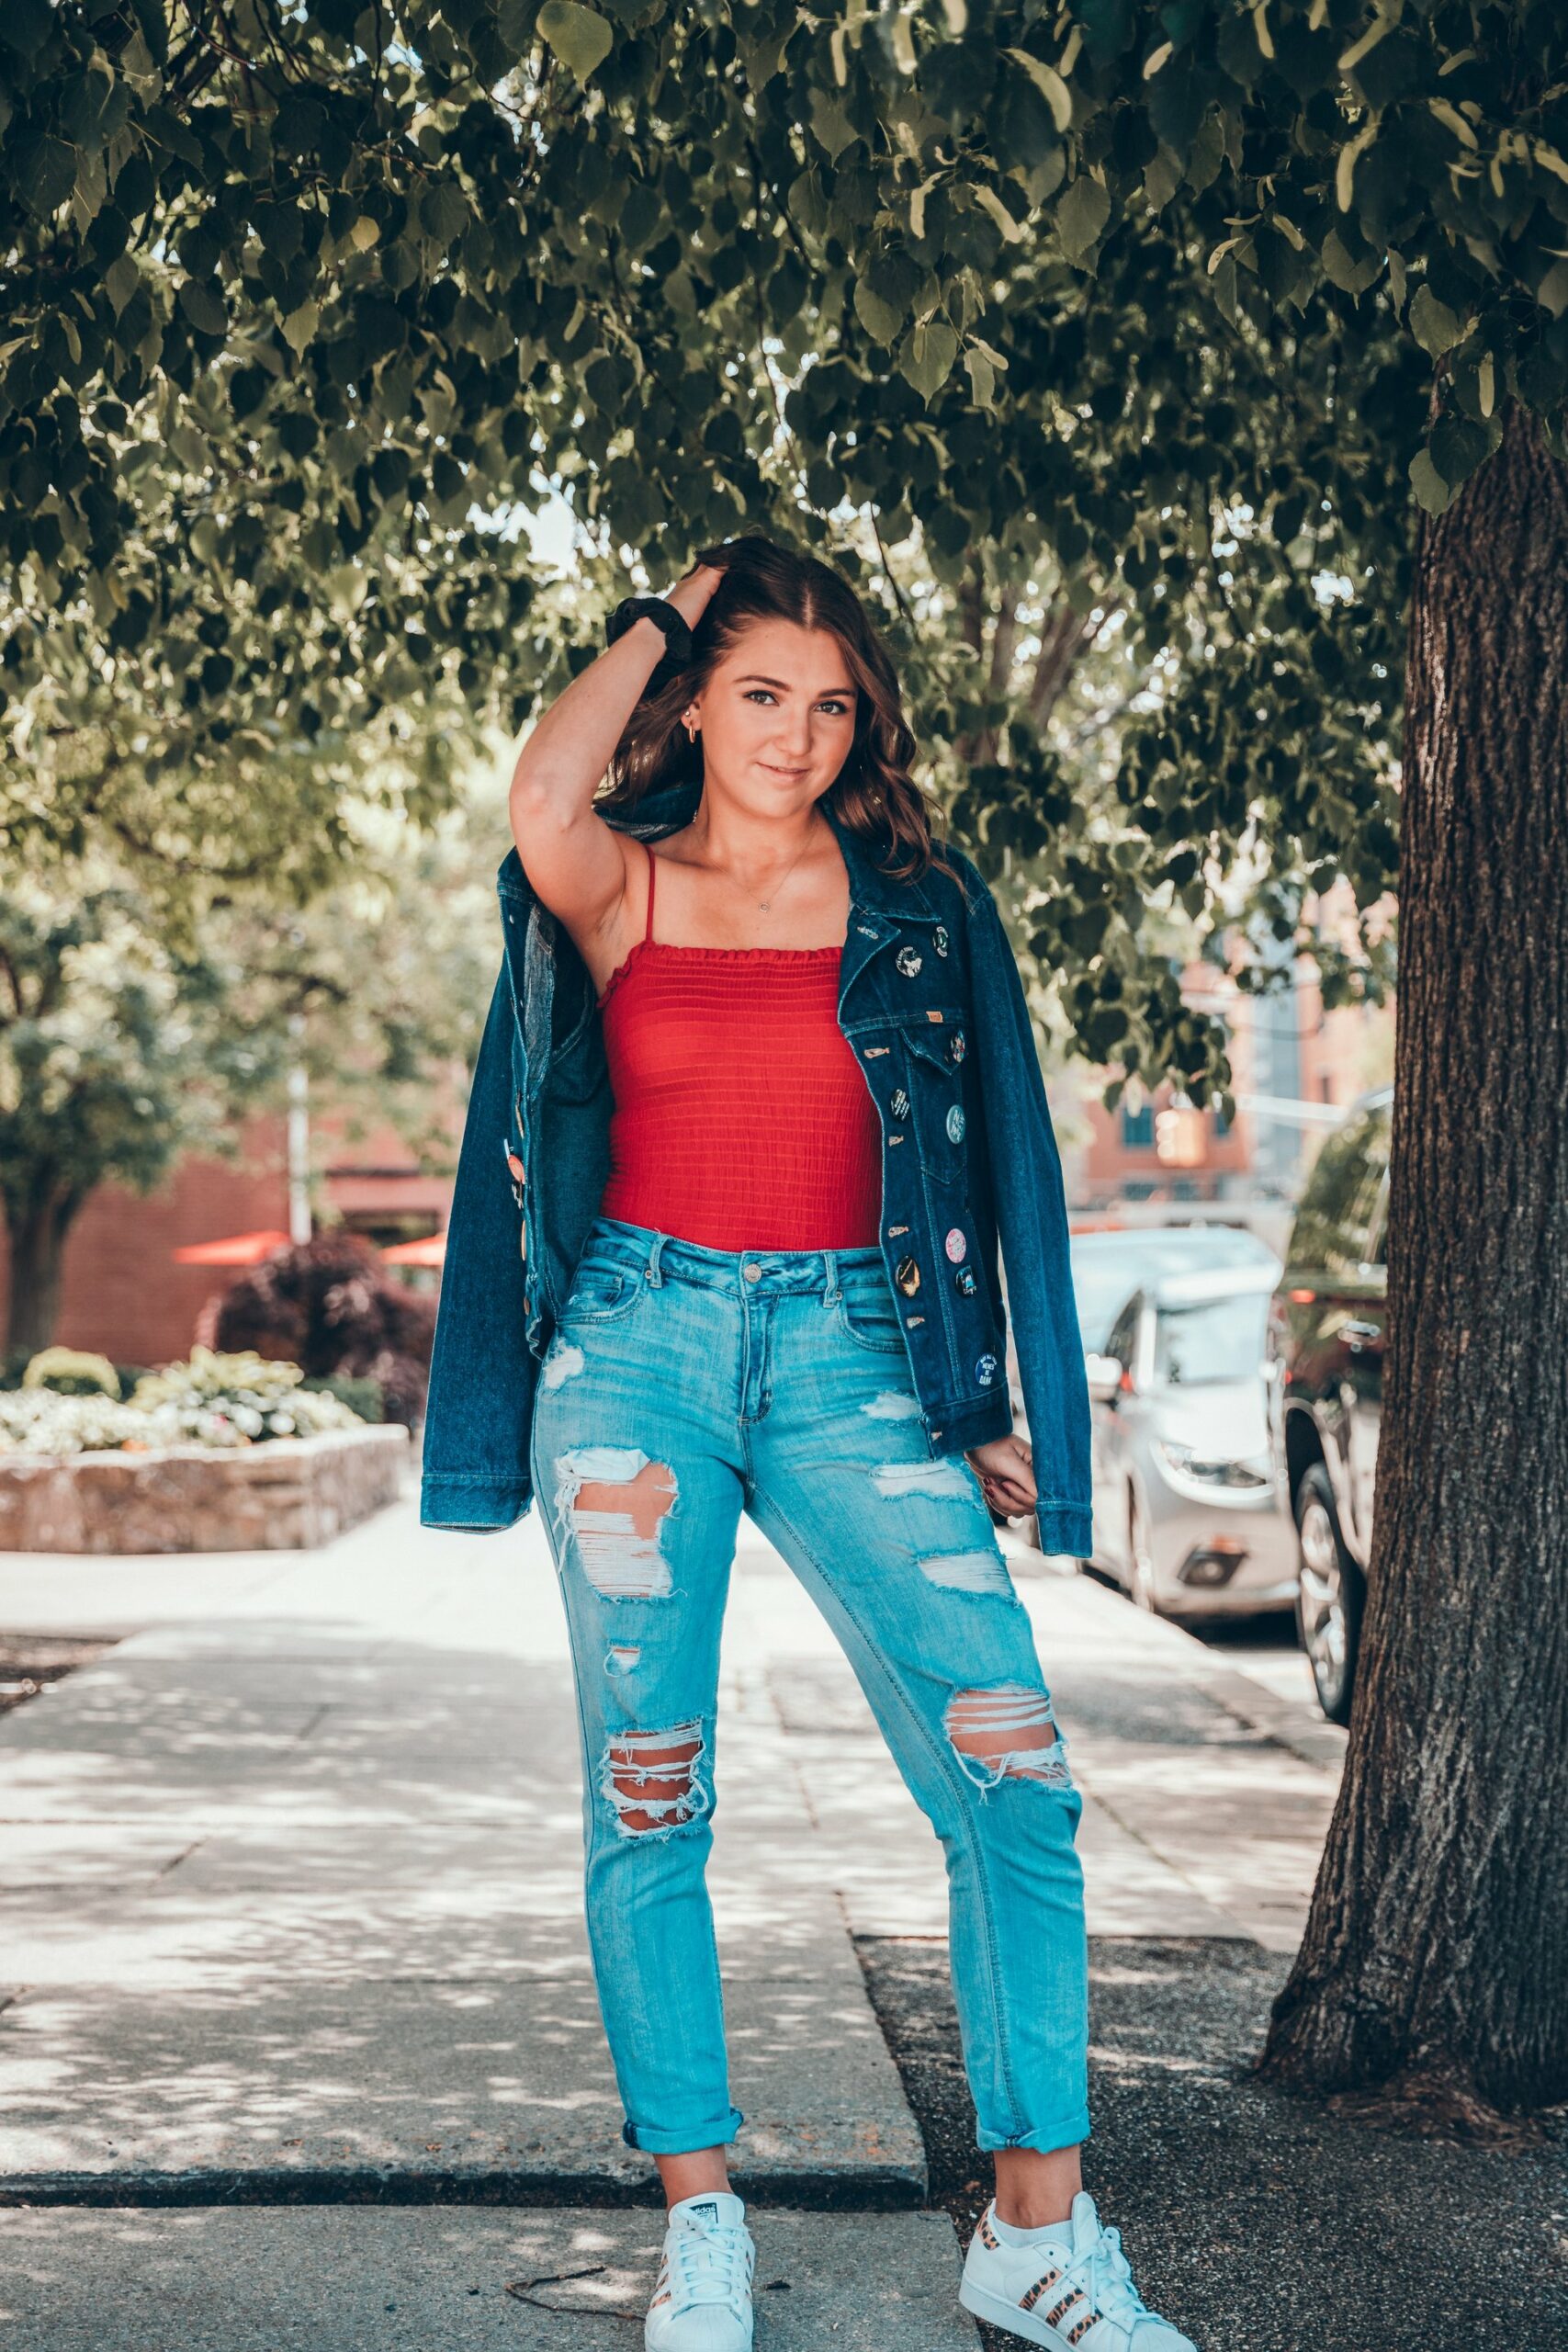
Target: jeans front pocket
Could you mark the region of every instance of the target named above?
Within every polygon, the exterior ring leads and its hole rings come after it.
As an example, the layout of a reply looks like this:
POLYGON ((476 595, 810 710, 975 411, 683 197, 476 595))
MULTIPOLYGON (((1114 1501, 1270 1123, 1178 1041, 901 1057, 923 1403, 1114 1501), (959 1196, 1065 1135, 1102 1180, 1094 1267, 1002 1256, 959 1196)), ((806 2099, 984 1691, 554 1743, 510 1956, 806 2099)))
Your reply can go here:
POLYGON ((837 1324, 853 1342, 874 1351, 894 1354, 906 1352, 907 1345, 895 1295, 884 1272, 875 1271, 841 1281, 836 1306, 837 1324))
POLYGON ((561 1325, 618 1323, 631 1315, 647 1287, 640 1269, 611 1254, 590 1251, 577 1264, 560 1319, 561 1325))

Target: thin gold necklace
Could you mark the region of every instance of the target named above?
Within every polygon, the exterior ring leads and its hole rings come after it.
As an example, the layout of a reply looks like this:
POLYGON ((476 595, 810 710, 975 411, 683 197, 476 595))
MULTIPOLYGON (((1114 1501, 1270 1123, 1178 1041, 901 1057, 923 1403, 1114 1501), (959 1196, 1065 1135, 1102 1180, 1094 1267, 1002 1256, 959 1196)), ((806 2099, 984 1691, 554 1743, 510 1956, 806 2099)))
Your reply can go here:
POLYGON ((803 857, 811 838, 808 834, 808 839, 784 873, 771 888, 769 898, 755 902, 761 911, 771 910, 773 900, 778 890, 803 857))

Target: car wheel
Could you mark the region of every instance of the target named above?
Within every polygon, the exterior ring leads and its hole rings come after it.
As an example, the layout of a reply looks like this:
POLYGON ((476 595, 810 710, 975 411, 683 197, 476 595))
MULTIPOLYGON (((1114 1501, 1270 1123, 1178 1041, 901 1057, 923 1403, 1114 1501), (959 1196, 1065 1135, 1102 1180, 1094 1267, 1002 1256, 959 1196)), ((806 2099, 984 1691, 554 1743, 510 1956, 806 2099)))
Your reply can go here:
POLYGON ((1299 1635, 1310 1666, 1321 1709, 1328 1721, 1344 1725, 1349 1718, 1364 1598, 1364 1584, 1359 1568, 1346 1550, 1340 1532, 1326 1468, 1315 1463, 1304 1474, 1294 1500, 1300 1555, 1296 1613, 1299 1635))
POLYGON ((1128 1509, 1130 1592, 1135 1605, 1148 1613, 1160 1613, 1156 1593, 1154 1564, 1149 1544, 1146 1514, 1135 1488, 1130 1486, 1128 1492, 1128 1509))

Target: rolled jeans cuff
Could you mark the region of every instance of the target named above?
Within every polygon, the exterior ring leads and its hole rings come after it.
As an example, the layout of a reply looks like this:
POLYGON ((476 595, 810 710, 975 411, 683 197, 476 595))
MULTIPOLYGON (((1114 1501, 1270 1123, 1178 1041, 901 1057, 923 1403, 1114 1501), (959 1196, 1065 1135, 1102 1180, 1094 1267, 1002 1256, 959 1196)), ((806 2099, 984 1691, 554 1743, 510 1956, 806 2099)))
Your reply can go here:
POLYGON ((976 2132, 977 2146, 986 2153, 1015 2148, 1048 2153, 1077 2146, 1089 2139, 1091 2127, 1089 2111, 1086 2106, 1056 2124, 1043 2125, 1020 2136, 1005 2138, 987 2132, 982 2125, 976 2132))
POLYGON ((742 2112, 732 2107, 727 2114, 716 2120, 711 2127, 700 2125, 681 2130, 665 2130, 634 2123, 629 2117, 623 2122, 621 2137, 626 2145, 655 2154, 688 2154, 732 2143, 745 2120, 742 2112))

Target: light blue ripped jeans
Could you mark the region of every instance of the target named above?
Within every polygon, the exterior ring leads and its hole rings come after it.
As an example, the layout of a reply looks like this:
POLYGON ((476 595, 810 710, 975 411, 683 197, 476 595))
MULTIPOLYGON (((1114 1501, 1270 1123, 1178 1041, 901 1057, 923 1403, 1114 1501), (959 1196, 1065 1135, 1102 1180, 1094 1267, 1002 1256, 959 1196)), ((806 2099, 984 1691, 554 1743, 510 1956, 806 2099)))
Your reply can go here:
POLYGON ((541 1370, 530 1442, 534 1481, 566 1599, 582 1732, 587 1916, 598 1993, 632 2146, 667 2154, 728 2143, 744 2120, 729 2099, 718 1964, 704 1871, 710 1845, 720 1629, 740 1510, 744 1509, 807 1589, 839 1637, 909 1789, 940 1836, 950 1878, 950 1962, 981 2147, 1070 2147, 1087 2137, 1087 1951, 1076 1830, 1080 1811, 1023 1608, 1013 1590, 975 1473, 962 1453, 931 1459, 920 1427, 897 1306, 879 1250, 722 1252, 603 1216, 592 1229, 541 1370))

